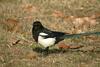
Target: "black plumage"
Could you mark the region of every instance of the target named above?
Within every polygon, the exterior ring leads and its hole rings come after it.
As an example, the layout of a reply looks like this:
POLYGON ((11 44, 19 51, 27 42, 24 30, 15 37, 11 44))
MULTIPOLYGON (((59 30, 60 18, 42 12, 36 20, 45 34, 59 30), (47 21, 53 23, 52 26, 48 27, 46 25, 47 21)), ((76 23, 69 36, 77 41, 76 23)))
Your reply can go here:
POLYGON ((49 35, 43 37, 46 38, 54 38, 55 36, 56 39, 55 44, 56 44, 60 41, 64 39, 64 38, 61 37, 67 34, 63 32, 59 32, 48 30, 47 28, 43 27, 43 25, 38 21, 37 21, 33 23, 33 27, 32 31, 33 37, 37 43, 38 41, 38 39, 39 33, 44 32, 42 33, 47 33, 49 35))
POLYGON ((48 49, 50 45, 51 46, 51 44, 50 43, 52 43, 52 45, 57 44, 59 42, 65 39, 65 38, 80 37, 80 36, 94 35, 95 34, 95 35, 100 35, 100 32, 93 32, 93 33, 90 32, 90 33, 80 33, 80 34, 68 34, 68 33, 67 34, 63 32, 52 31, 44 27, 43 27, 43 25, 40 23, 40 21, 35 21, 35 22, 33 22, 32 35, 35 41, 41 44, 41 45, 45 46, 46 49, 48 49), (50 39, 51 41, 49 44, 44 41, 47 41, 47 39, 50 39), (42 40, 39 40, 39 36, 41 36, 43 38, 43 41, 42 40), (45 33, 43 35, 40 35, 40 33, 45 33), (42 41, 42 43, 38 41, 42 41), (47 46, 45 46, 46 44, 47 46), (53 41, 53 40, 55 40, 53 41), (51 38, 51 39, 50 38, 51 38), (53 42, 53 43, 52 42, 53 42))

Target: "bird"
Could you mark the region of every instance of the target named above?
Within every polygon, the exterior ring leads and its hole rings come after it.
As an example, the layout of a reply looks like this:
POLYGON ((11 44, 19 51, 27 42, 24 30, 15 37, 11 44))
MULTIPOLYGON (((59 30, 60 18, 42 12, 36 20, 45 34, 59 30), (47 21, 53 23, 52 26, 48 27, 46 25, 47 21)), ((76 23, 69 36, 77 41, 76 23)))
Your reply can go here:
POLYGON ((54 45, 67 38, 78 37, 82 36, 83 34, 83 36, 92 35, 97 34, 95 35, 100 35, 100 32, 96 32, 84 33, 74 34, 64 33, 66 32, 53 31, 43 26, 40 21, 37 21, 33 22, 32 32, 32 36, 36 42, 42 45, 45 49, 43 50, 48 51, 49 49, 49 47, 54 45))

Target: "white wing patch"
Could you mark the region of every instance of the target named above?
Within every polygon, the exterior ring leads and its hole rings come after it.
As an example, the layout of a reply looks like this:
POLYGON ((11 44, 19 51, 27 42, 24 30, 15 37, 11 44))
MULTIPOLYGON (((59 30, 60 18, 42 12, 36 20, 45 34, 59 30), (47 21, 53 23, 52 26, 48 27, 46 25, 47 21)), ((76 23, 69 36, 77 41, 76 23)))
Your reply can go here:
POLYGON ((47 34, 42 32, 38 35, 43 36, 49 35, 47 34))

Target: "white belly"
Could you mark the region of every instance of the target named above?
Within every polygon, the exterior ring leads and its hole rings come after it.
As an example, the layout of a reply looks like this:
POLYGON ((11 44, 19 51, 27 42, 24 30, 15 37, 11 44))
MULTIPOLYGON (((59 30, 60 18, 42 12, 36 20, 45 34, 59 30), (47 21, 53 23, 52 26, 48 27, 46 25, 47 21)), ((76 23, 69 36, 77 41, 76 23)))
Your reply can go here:
POLYGON ((54 45, 55 41, 56 41, 55 38, 47 38, 45 39, 41 36, 39 36, 38 39, 38 43, 44 46, 45 47, 46 47, 54 45))

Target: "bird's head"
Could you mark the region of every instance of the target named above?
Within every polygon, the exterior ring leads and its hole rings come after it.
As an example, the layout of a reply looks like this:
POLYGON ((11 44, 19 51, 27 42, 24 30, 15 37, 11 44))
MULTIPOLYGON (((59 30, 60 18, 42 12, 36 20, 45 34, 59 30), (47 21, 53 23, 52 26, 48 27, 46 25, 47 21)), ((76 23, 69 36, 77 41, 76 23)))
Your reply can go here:
POLYGON ((37 21, 33 22, 33 27, 42 27, 42 25, 40 21, 37 21))
POLYGON ((37 21, 33 22, 33 29, 31 29, 35 32, 39 32, 42 31, 43 27, 44 28, 40 21, 37 21))
POLYGON ((43 27, 43 26, 40 21, 37 21, 33 22, 33 28, 38 29, 44 28, 43 27))

